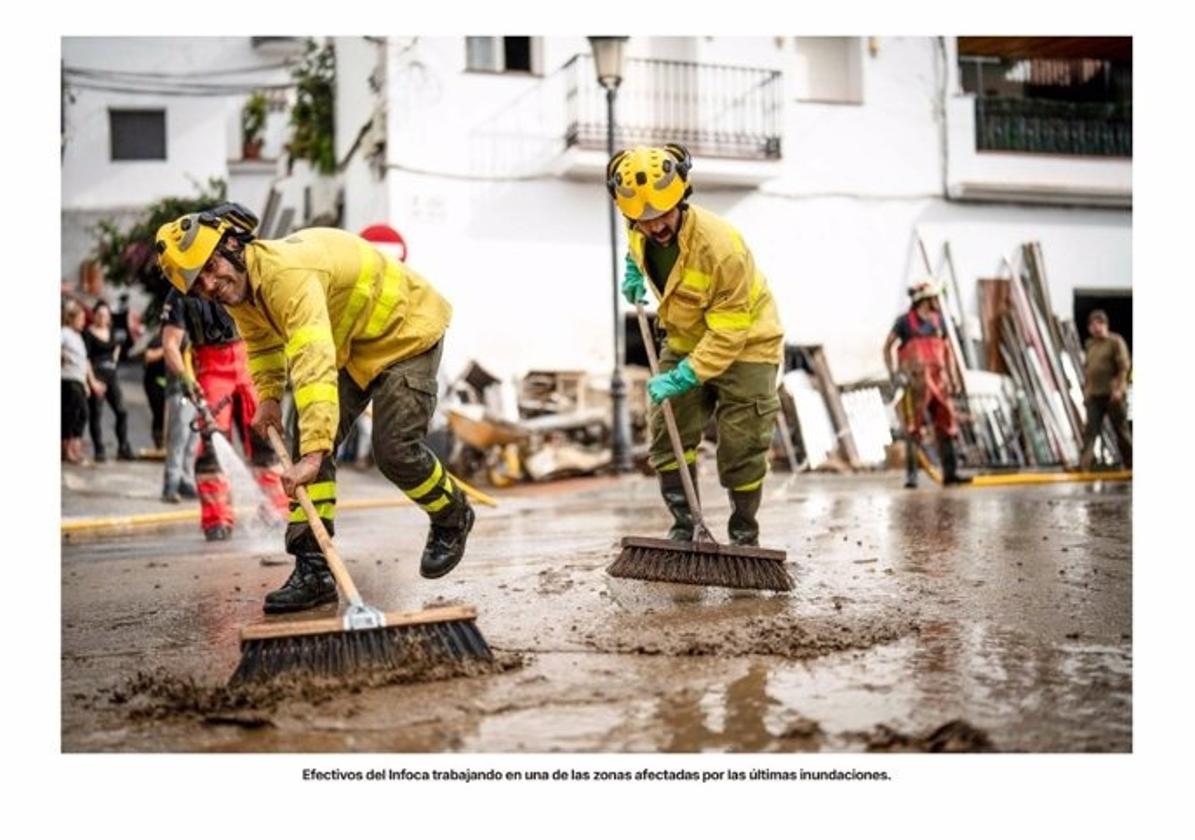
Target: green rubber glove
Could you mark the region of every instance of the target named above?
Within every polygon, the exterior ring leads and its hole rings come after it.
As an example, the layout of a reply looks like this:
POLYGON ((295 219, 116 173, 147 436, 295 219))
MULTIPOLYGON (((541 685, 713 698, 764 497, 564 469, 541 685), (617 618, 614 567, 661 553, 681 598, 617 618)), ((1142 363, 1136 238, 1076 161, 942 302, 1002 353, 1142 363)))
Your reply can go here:
POLYGON ((188 398, 194 402, 203 395, 202 390, 195 378, 188 372, 184 371, 180 376, 180 382, 188 398))
POLYGON ((649 396, 653 404, 659 404, 664 400, 681 395, 701 384, 686 358, 681 360, 675 368, 668 372, 655 375, 648 380, 647 387, 649 396))
POLYGON ((628 251, 625 258, 625 265, 624 278, 621 288, 623 294, 628 303, 632 305, 646 300, 646 289, 643 275, 628 251))

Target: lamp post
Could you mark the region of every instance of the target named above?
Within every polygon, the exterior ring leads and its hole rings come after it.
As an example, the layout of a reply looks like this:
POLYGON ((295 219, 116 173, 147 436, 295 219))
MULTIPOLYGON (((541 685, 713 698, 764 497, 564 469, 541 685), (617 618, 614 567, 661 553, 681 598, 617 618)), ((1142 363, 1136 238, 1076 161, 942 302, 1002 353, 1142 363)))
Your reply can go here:
MULTIPOLYGON (((621 312, 618 263, 617 222, 614 201, 607 201, 610 235, 614 326, 614 365, 611 380, 612 424, 612 459, 615 472, 629 472, 631 468, 631 447, 629 414, 626 398, 626 384, 623 374, 623 361, 625 353, 624 325, 621 312)), ((606 90, 607 112, 607 151, 608 159, 614 155, 614 107, 617 90, 622 80, 624 61, 624 46, 629 36, 589 36, 598 82, 606 90)))

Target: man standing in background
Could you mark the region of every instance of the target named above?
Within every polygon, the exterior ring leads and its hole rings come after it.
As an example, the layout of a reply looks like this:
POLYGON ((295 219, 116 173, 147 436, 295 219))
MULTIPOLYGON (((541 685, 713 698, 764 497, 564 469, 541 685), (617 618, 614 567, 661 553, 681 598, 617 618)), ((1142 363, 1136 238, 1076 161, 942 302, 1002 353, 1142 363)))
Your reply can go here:
POLYGON ((1126 399, 1128 379, 1131 368, 1130 354, 1122 336, 1110 331, 1108 316, 1103 310, 1092 310, 1088 320, 1089 338, 1085 346, 1085 380, 1084 389, 1086 420, 1080 466, 1084 470, 1091 468, 1094 458, 1094 443, 1101 436, 1105 416, 1111 420, 1123 465, 1130 470, 1132 466, 1132 443, 1127 414, 1126 399))

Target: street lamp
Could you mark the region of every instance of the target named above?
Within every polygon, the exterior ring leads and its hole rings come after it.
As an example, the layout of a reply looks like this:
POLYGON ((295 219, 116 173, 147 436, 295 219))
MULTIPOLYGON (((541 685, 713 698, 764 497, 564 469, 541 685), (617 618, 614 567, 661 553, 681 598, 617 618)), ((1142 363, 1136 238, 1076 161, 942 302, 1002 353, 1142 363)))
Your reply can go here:
MULTIPOLYGON (((614 202, 607 201, 610 233, 614 323, 614 366, 611 381, 612 423, 612 459, 615 472, 629 472, 631 468, 631 450, 629 412, 626 400, 626 385, 623 374, 623 360, 625 352, 624 325, 621 312, 618 262, 617 223, 614 202)), ((624 46, 629 36, 589 36, 598 82, 606 90, 607 110, 607 159, 614 156, 614 107, 617 90, 622 80, 624 67, 624 46)))

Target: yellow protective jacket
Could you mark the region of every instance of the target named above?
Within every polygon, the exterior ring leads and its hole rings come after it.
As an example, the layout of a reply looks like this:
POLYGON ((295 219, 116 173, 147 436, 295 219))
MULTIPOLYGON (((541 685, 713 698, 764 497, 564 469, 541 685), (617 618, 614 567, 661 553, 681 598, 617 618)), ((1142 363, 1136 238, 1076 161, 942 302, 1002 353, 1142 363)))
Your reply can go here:
MULTIPOLYGON (((783 356, 783 330, 765 276, 756 268, 752 254, 736 229, 720 217, 698 206, 688 205, 678 235, 679 253, 661 296, 650 279, 646 284, 659 299, 658 317, 665 330, 669 347, 676 353, 688 356, 690 366, 702 383, 723 373, 734 361, 780 363, 783 356)), ((632 228, 628 229, 629 249, 645 278, 649 277, 644 258, 645 236, 632 228)))
POLYGON ((282 240, 254 241, 246 246, 245 257, 250 289, 247 302, 227 307, 247 345, 249 370, 260 400, 280 398, 289 372, 299 417, 301 454, 332 449, 339 419, 338 370, 343 368, 362 389, 382 370, 397 361, 417 355, 433 346, 444 334, 451 316, 451 305, 419 274, 380 252, 362 238, 336 228, 303 229, 282 240))

